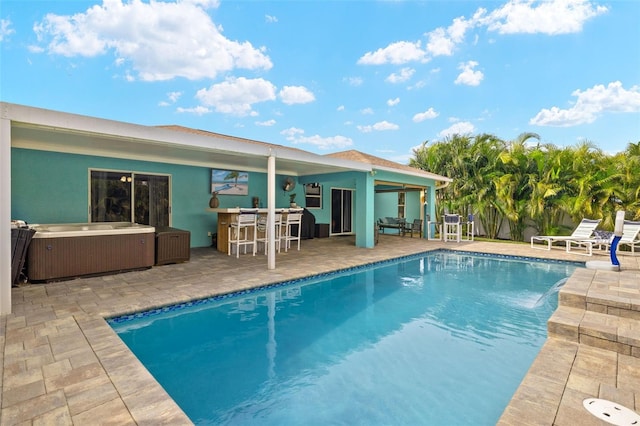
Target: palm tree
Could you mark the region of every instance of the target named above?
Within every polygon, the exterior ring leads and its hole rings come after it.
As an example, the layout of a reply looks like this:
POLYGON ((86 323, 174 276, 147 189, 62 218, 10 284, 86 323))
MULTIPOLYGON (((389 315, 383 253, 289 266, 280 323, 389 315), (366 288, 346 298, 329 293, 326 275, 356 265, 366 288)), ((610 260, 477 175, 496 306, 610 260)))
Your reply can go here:
POLYGON ((415 150, 409 165, 452 178, 454 182, 436 194, 438 216, 446 209, 464 214, 472 212, 477 216, 487 236, 497 238, 503 219, 508 221, 512 240, 522 240, 525 228, 532 223, 540 234, 555 235, 567 230, 563 223, 569 217, 576 223, 585 217, 603 219, 602 226, 606 229, 612 229, 616 211, 624 208, 628 219, 640 220, 640 143, 630 143, 625 151, 609 157, 591 143, 584 142, 572 147, 559 148, 552 144, 526 145, 530 139, 540 140, 539 134, 523 133, 507 144, 494 135, 484 134, 473 137, 466 135, 454 135, 429 145, 428 140, 415 150))
POLYGON ((227 180, 234 179, 234 186, 237 186, 239 175, 240 177, 240 173, 237 171, 231 171, 225 175, 224 180, 227 180))
POLYGON ((528 154, 529 150, 526 144, 529 139, 541 139, 537 133, 522 133, 513 141, 508 144, 507 148, 498 155, 505 173, 495 181, 497 196, 501 209, 509 223, 510 235, 511 239, 517 241, 523 241, 528 217, 528 201, 531 197, 532 189, 530 184, 535 170, 528 154))

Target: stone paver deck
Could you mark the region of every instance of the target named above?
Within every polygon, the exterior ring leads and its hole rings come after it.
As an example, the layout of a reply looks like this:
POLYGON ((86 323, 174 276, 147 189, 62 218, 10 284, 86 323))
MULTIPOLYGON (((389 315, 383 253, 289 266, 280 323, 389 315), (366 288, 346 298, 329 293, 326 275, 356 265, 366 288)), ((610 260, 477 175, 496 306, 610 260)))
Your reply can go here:
MULTIPOLYGON (((582 261, 608 258, 597 254, 593 258, 565 253, 562 249, 536 250, 524 244, 472 242, 446 243, 380 234, 380 243, 373 249, 356 248, 351 237, 337 237, 302 241, 302 250, 277 254, 277 270, 267 271, 265 255, 235 257, 222 254, 210 248, 193 249, 191 262, 155 267, 149 270, 45 284, 28 284, 12 290, 13 314, 0 317, 0 387, 2 394, 1 425, 24 424, 118 424, 165 424, 180 425, 192 423, 106 323, 105 318, 331 271, 445 247, 472 251, 582 261)), ((636 321, 640 321, 640 256, 621 255, 622 273, 578 269, 560 293, 560 306, 549 322, 549 337, 499 422, 504 425, 605 424, 582 409, 582 400, 590 396, 610 399, 637 411, 640 407, 640 327, 636 321)))

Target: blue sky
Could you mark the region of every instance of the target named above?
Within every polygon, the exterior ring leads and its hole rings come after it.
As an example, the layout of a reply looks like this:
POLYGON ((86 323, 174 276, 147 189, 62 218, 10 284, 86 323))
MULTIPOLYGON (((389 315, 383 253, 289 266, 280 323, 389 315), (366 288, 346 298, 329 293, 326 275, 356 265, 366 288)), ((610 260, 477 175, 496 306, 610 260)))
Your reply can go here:
POLYGON ((281 1, 149 0, 57 1, 1 0, 0 5, 0 97, 3 101, 146 125, 175 124, 294 147, 322 154, 353 149, 403 163, 423 141, 439 141, 454 133, 471 134, 490 133, 508 141, 524 132, 537 132, 543 141, 567 147, 587 140, 611 154, 625 149, 628 143, 640 141, 640 2, 632 0, 607 2, 580 0, 546 1, 281 1))

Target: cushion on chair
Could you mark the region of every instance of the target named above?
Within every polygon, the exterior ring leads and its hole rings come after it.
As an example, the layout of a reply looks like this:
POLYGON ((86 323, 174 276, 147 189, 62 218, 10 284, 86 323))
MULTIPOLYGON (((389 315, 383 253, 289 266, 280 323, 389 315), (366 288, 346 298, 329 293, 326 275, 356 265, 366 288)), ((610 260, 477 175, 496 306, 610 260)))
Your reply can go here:
POLYGON ((606 242, 610 242, 614 235, 614 233, 610 231, 609 231, 598 230, 594 231, 594 237, 596 241, 604 243, 606 242))

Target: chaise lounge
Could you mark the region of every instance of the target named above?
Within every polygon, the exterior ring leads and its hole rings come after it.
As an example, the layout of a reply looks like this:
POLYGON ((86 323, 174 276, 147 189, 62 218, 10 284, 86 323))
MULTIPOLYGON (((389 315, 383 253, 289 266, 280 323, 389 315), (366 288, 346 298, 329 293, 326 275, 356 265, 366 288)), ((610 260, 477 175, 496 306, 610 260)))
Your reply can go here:
MULTIPOLYGON (((592 255, 593 246, 605 246, 606 250, 610 250, 613 237, 613 233, 609 232, 605 233, 601 236, 598 235, 598 230, 595 233, 595 238, 591 238, 580 240, 571 240, 567 241, 567 251, 570 252, 574 245, 577 247, 585 247, 588 255, 592 255)), ((640 221, 634 221, 624 220, 623 232, 618 247, 629 246, 632 254, 635 254, 635 249, 640 247, 640 221)))
POLYGON ((570 252, 570 241, 582 241, 589 240, 592 236, 593 233, 602 219, 583 219, 570 236, 531 236, 531 248, 536 248, 550 250, 554 242, 564 242, 566 246, 566 250, 570 252), (533 242, 545 242, 547 243, 546 247, 536 247, 533 242))

